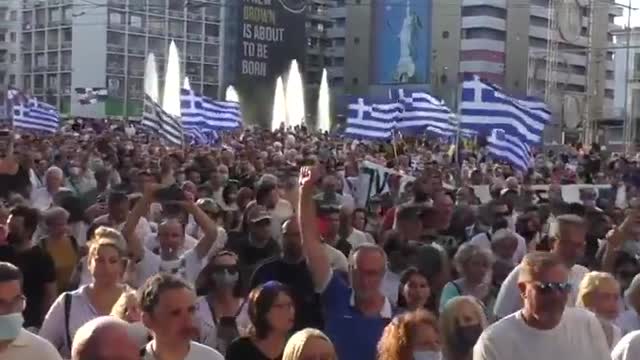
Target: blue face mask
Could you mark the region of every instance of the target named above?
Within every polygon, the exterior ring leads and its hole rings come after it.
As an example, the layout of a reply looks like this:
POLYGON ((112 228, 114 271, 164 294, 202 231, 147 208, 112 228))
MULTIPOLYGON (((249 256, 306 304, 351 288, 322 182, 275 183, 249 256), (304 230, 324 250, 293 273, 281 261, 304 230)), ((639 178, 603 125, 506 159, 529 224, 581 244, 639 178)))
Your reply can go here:
POLYGON ((21 312, 2 315, 0 315, 0 341, 15 340, 18 336, 22 328, 24 320, 21 312))
POLYGON ((413 356, 413 360, 440 360, 442 359, 441 354, 440 352, 434 351, 414 351, 413 356))

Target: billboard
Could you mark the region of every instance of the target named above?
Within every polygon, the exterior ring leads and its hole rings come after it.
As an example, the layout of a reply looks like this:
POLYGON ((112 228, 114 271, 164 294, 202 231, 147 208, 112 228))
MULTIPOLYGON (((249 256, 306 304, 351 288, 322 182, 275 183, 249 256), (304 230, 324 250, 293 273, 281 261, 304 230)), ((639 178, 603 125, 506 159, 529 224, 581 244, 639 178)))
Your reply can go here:
POLYGON ((432 0, 379 0, 374 3, 372 24, 373 28, 371 41, 372 57, 371 78, 373 84, 395 85, 402 84, 421 84, 430 83, 432 8, 432 0))
POLYGON ((233 0, 238 2, 238 27, 236 47, 235 77, 233 84, 237 89, 243 104, 243 113, 245 120, 262 125, 268 125, 262 117, 270 118, 271 110, 275 88, 275 81, 277 77, 284 74, 293 60, 297 60, 299 64, 304 65, 307 45, 305 29, 306 11, 306 0, 233 0))

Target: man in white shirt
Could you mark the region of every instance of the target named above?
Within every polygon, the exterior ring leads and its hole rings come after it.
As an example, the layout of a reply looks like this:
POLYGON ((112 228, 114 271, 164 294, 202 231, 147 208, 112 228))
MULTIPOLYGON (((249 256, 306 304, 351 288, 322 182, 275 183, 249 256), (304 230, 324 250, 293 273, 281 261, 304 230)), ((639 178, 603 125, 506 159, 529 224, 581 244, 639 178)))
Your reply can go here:
POLYGON ((565 308, 572 285, 569 281, 569 271, 562 258, 555 254, 543 252, 535 252, 527 255, 521 264, 517 284, 520 295, 524 300, 524 306, 521 311, 510 315, 487 328, 479 338, 474 348, 473 360, 498 360, 509 359, 528 360, 551 359, 574 360, 602 360, 610 358, 607 342, 599 321, 592 313, 578 308, 565 308))
MULTIPOLYGON (((574 307, 577 295, 577 290, 582 279, 589 269, 575 263, 583 257, 586 244, 586 226, 583 219, 575 215, 562 215, 557 217, 550 231, 550 235, 552 240, 552 253, 556 254, 569 269, 568 281, 572 284, 572 288, 569 294, 569 299, 567 304, 574 307)), ((501 286, 496 301, 494 308, 494 313, 498 318, 502 318, 515 312, 522 308, 522 299, 518 290, 518 280, 521 266, 517 265, 514 269, 507 277, 501 286)))
POLYGON ((72 352, 72 360, 140 360, 140 351, 132 337, 130 327, 126 322, 115 317, 109 316, 104 316, 93 319, 81 326, 76 333, 73 340, 72 352))
POLYGON ((17 359, 62 360, 56 349, 46 340, 22 328, 24 320, 22 314, 26 304, 22 289, 22 283, 23 279, 22 274, 18 268, 11 264, 6 262, 0 262, 0 359, 5 359, 10 360, 17 359))
POLYGON ((635 360, 640 359, 640 331, 634 331, 629 333, 622 338, 614 348, 611 354, 612 360, 635 360))
POLYGON ((188 360, 224 360, 223 356, 215 350, 203 345, 191 341, 191 339, 199 335, 196 317, 196 294, 189 284, 180 278, 169 274, 158 274, 148 280, 140 290, 140 306, 143 312, 142 320, 146 327, 153 332, 153 340, 146 345, 141 354, 143 360, 177 359, 188 360))
POLYGON ((46 170, 45 177, 45 182, 44 187, 34 190, 31 195, 31 199, 32 207, 36 208, 41 211, 47 210, 53 205, 54 197, 59 191, 63 189, 64 177, 63 171, 59 168, 54 166, 46 170))

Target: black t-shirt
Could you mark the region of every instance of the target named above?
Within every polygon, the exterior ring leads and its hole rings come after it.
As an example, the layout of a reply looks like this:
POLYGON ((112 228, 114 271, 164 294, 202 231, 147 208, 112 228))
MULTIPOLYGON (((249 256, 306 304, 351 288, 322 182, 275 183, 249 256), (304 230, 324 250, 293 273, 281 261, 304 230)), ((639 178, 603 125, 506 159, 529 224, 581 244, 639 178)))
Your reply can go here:
POLYGON ((260 285, 269 281, 278 281, 288 286, 291 290, 296 306, 296 312, 294 330, 300 330, 309 327, 323 329, 323 320, 319 295, 315 293, 311 276, 305 261, 304 260, 296 264, 290 264, 285 262, 279 258, 275 258, 266 261, 258 267, 252 277, 250 286, 252 289, 260 285))
POLYGON ((264 355, 251 340, 250 338, 246 337, 239 337, 232 342, 227 349, 225 360, 282 360, 282 354, 275 358, 270 358, 264 355))
POLYGON ((27 192, 27 188, 31 185, 30 182, 29 172, 23 166, 19 166, 17 173, 13 175, 4 174, 0 174, 0 198, 6 198, 12 193, 19 193, 24 196, 28 196, 27 192))
POLYGON ((249 241, 249 237, 246 233, 240 232, 229 232, 228 236, 228 240, 225 248, 232 251, 238 255, 241 277, 243 280, 243 286, 247 287, 249 284, 248 282, 256 267, 265 260, 279 255, 280 251, 278 243, 272 239, 267 242, 265 246, 261 247, 256 247, 249 241))
POLYGON ((23 275, 23 292, 27 299, 25 311, 23 313, 25 321, 24 327, 39 327, 45 314, 43 308, 44 288, 45 284, 55 283, 55 269, 53 260, 50 255, 39 247, 35 246, 23 252, 16 252, 11 246, 2 246, 0 249, 0 260, 11 263, 19 268, 23 275))

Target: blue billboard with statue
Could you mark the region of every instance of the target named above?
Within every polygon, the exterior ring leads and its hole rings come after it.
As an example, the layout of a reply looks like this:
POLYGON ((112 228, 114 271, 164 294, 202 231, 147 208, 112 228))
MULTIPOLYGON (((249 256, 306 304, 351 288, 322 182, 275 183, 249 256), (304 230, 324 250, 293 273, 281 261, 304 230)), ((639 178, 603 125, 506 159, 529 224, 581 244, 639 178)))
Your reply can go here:
POLYGON ((373 63, 371 70, 372 84, 386 85, 409 84, 421 84, 430 83, 430 76, 432 36, 432 0, 379 0, 375 2, 373 13, 373 33, 371 46, 373 63))

